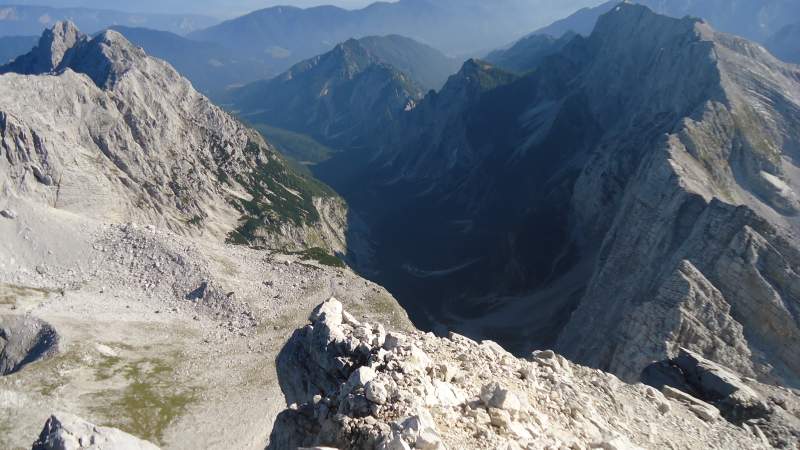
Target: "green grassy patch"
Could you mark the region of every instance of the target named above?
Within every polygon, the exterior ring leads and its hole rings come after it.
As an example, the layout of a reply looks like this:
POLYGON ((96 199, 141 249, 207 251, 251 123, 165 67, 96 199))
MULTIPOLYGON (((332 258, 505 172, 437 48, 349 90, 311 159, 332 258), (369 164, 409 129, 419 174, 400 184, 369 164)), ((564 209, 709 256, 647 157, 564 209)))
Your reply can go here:
POLYGON ((107 357, 97 368, 96 376, 98 380, 109 379, 116 376, 122 376, 129 384, 121 390, 108 390, 92 394, 100 406, 96 407, 94 412, 106 418, 104 425, 118 428, 144 439, 163 445, 164 434, 169 426, 179 417, 185 414, 188 406, 195 401, 197 393, 195 388, 184 386, 178 383, 175 378, 173 365, 165 360, 157 358, 145 358, 130 362, 122 362, 119 358, 107 357))
MULTIPOLYGON (((335 196, 330 188, 309 176, 300 174, 288 167, 286 162, 279 155, 272 153, 261 160, 257 167, 250 173, 236 175, 236 181, 252 196, 250 200, 234 199, 234 205, 242 213, 241 225, 228 236, 228 243, 243 245, 259 245, 259 236, 272 233, 280 233, 282 225, 289 224, 294 226, 313 225, 320 222, 320 216, 314 205, 314 198, 335 196)), ((256 151, 257 144, 251 142, 245 151, 256 151)))
POLYGON ((339 258, 330 254, 322 248, 317 248, 316 247, 304 251, 291 253, 292 254, 300 256, 300 260, 307 261, 313 260, 323 265, 339 268, 345 268, 346 264, 339 258))

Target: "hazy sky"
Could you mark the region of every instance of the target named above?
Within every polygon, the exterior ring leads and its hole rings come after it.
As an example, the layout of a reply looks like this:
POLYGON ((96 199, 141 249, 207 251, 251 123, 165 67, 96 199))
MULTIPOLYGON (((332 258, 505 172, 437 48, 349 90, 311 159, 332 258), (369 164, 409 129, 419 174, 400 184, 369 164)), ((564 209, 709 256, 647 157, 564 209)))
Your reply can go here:
POLYGON ((0 0, 0 4, 20 4, 41 5, 61 7, 79 7, 99 8, 138 12, 187 13, 194 13, 219 16, 220 17, 231 17, 258 9, 276 5, 291 5, 305 7, 323 4, 331 4, 346 8, 359 8, 373 2, 375 0, 0 0))

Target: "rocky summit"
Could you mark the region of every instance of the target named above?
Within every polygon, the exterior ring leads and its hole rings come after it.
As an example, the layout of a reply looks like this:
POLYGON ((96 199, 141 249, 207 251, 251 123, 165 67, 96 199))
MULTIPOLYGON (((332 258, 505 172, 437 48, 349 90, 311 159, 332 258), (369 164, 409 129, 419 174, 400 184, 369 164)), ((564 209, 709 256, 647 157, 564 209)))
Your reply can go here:
MULTIPOLYGON (((660 390, 640 384, 632 386, 609 374, 575 364, 551 351, 536 351, 527 359, 516 358, 491 341, 476 342, 453 333, 447 339, 420 332, 402 333, 384 328, 381 324, 360 321, 347 312, 338 300, 330 299, 316 308, 309 318, 310 324, 296 331, 279 356, 277 371, 290 407, 278 416, 268 449, 281 449, 321 446, 352 449, 525 449, 579 449, 702 448, 707 449, 772 448, 764 430, 770 425, 755 421, 738 426, 723 419, 717 406, 666 385, 660 390)), ((720 371, 694 363, 692 376, 703 378, 709 388, 720 371)), ((748 384, 759 385, 752 380, 740 383, 739 399, 749 395, 754 402, 762 400, 748 384)), ((784 390, 790 406, 795 409, 800 403, 798 395, 784 390)))

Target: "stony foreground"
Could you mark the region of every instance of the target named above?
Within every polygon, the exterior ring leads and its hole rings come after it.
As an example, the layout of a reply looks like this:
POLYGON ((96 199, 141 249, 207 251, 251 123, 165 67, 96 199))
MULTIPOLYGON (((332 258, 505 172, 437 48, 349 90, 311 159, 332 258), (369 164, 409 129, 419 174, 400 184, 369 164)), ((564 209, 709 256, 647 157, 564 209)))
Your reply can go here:
POLYGON ((531 361, 516 358, 491 341, 479 343, 453 333, 446 339, 418 332, 404 335, 385 331, 383 326, 361 322, 343 310, 341 303, 332 298, 313 311, 310 324, 296 332, 278 359, 278 375, 290 407, 280 415, 273 429, 269 449, 321 446, 354 449, 519 449, 582 449, 689 448, 720 449, 772 447, 759 425, 752 423, 738 426, 722 418, 717 407, 668 386, 661 391, 641 384, 629 385, 602 371, 579 366, 550 351, 535 352, 531 361))

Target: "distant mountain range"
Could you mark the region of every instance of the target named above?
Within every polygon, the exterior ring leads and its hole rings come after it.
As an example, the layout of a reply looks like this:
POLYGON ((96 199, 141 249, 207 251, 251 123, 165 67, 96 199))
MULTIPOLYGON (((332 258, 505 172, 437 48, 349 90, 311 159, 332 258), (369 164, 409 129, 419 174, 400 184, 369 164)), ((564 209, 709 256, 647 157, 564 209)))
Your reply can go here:
POLYGON ((106 28, 113 28, 150 53, 169 62, 194 83, 199 90, 220 101, 227 89, 258 80, 272 78, 301 61, 329 51, 336 45, 349 39, 390 34, 409 37, 433 47, 411 55, 397 36, 393 49, 387 41, 372 52, 386 51, 384 57, 393 58, 395 67, 408 73, 425 89, 441 87, 445 78, 457 70, 457 65, 431 66, 425 72, 411 73, 411 61, 417 61, 416 67, 425 67, 439 57, 429 55, 436 48, 460 60, 493 49, 582 6, 593 5, 599 0, 501 0, 494 2, 474 0, 402 0, 394 3, 379 2, 358 10, 349 10, 328 6, 303 9, 283 6, 264 9, 212 26, 213 19, 191 16, 146 15, 75 8, 65 9, 24 6, 0 6, 0 34, 33 35, 53 21, 64 18, 71 19, 84 30, 94 33, 106 28))
POLYGON ((393 3, 379 2, 358 10, 347 10, 330 6, 323 6, 305 9, 282 6, 263 9, 188 35, 191 39, 217 43, 229 49, 233 56, 260 59, 277 74, 287 69, 298 62, 329 51, 336 45, 351 38, 393 34, 406 36, 462 59, 494 49, 583 6, 594 5, 599 0, 501 0, 490 2, 479 0, 401 0, 393 3))
POLYGON ((52 26, 60 20, 70 20, 78 26, 85 32, 92 34, 113 26, 144 27, 184 34, 216 24, 218 20, 207 16, 195 15, 146 14, 115 11, 110 9, 64 8, 8 4, 0 4, 0 36, 40 35, 43 30, 52 26))

